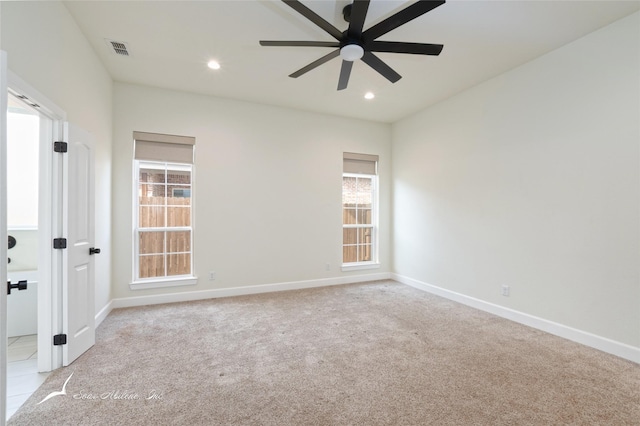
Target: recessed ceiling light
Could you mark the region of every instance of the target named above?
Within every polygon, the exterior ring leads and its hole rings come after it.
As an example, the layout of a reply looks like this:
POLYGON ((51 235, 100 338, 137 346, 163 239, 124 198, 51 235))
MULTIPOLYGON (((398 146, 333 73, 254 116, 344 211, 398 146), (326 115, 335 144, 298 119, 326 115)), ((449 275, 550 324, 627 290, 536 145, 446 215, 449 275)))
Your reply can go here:
POLYGON ((374 99, 375 96, 374 93, 370 92, 367 92, 364 96, 365 99, 369 100, 374 99))
POLYGON ((217 61, 213 60, 210 60, 207 65, 210 69, 216 70, 220 69, 220 65, 217 61))

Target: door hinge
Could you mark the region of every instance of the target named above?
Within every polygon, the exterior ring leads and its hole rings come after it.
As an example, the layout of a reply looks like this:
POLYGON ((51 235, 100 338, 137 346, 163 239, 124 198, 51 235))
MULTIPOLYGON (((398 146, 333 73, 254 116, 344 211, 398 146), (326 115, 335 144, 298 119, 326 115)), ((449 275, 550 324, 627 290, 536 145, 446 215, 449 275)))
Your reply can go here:
POLYGON ((65 238, 55 238, 53 241, 53 248, 56 249, 66 249, 67 247, 67 239, 65 238))
POLYGON ((69 152, 68 151, 68 146, 67 142, 61 141, 55 141, 54 144, 54 152, 63 153, 69 152))
POLYGON ((66 345, 67 343, 67 336, 68 335, 64 334, 53 335, 53 345, 66 345))

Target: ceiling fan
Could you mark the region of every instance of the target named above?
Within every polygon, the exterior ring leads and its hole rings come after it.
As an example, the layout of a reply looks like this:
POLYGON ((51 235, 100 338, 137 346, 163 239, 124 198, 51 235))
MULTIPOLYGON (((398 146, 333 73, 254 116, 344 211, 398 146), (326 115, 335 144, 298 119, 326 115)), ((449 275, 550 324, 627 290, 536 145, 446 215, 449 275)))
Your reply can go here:
POLYGON ((360 59, 394 84, 402 77, 372 52, 386 52, 437 56, 442 52, 443 44, 433 44, 381 41, 375 39, 445 3, 445 0, 437 1, 420 0, 398 12, 366 30, 363 29, 370 0, 354 0, 353 4, 346 5, 343 10, 343 17, 349 24, 348 29, 343 32, 338 29, 297 0, 281 0, 332 36, 337 41, 260 41, 260 45, 265 46, 327 47, 332 47, 337 49, 289 75, 289 77, 296 78, 338 56, 342 57, 342 63, 337 90, 343 90, 347 88, 348 83, 354 61, 360 59))

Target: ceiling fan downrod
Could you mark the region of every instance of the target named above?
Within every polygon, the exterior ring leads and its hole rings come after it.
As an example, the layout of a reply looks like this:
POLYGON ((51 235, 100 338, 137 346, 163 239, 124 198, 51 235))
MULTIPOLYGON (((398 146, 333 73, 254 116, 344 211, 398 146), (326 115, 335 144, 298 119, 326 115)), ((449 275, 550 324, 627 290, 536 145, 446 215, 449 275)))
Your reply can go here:
POLYGON ((350 21, 353 4, 346 4, 342 12, 344 20, 349 23, 350 21))

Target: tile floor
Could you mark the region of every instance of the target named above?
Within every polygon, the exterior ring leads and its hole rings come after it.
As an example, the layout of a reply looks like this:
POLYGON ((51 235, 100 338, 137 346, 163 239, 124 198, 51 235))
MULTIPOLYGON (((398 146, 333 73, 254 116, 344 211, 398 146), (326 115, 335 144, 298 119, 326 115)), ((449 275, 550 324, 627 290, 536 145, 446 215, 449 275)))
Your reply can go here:
POLYGON ((18 409, 38 388, 45 380, 49 373, 38 373, 37 364, 37 335, 28 335, 30 336, 10 337, 8 341, 7 387, 7 419, 9 419, 18 409))

